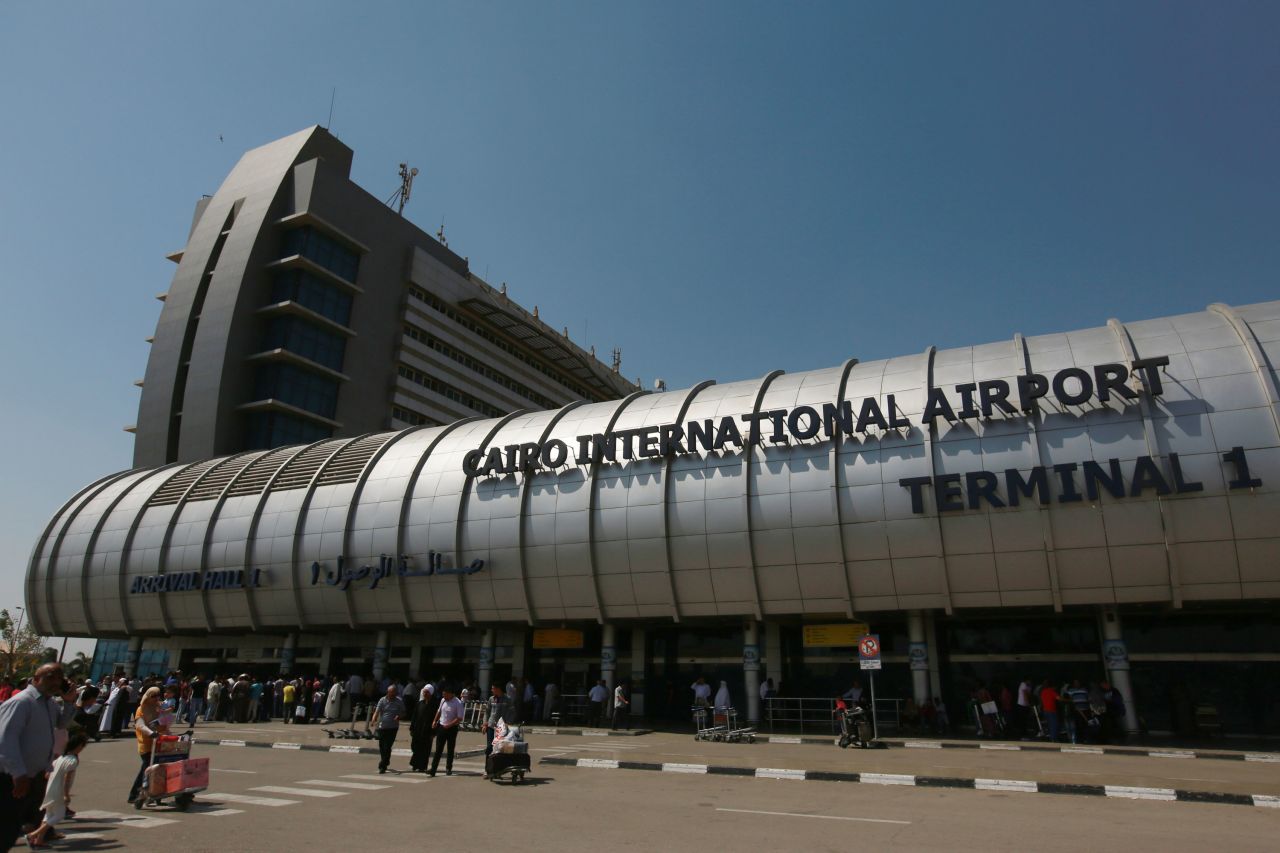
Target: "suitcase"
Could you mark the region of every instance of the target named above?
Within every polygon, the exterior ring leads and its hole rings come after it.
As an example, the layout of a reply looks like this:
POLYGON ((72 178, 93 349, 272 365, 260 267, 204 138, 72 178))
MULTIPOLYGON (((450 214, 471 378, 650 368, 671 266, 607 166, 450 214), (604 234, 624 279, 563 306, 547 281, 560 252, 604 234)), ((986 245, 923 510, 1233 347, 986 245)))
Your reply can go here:
POLYGON ((527 754, 528 750, 528 744, 523 741, 504 740, 499 742, 494 742, 494 752, 500 754, 506 755, 527 754))
POLYGON ((496 752, 486 757, 485 770, 490 779, 495 781, 501 775, 511 773, 513 783, 519 781, 532 766, 528 752, 511 754, 496 752))

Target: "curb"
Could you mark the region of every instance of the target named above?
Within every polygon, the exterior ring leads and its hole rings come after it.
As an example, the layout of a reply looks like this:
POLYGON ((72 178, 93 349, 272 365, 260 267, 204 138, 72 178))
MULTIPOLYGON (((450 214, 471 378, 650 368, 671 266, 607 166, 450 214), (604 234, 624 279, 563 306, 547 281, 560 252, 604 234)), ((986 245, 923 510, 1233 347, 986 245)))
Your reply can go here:
MULTIPOLYGON (((1065 744, 1060 746, 1036 743, 984 742, 955 742, 903 739, 879 739, 874 743, 897 748, 938 749, 976 749, 996 751, 1027 751, 1056 752, 1070 754, 1087 754, 1174 759, 1200 759, 1280 763, 1280 753, 1256 752, 1205 752, 1167 748, 1140 749, 1134 748, 1065 744)), ((758 739, 772 743, 832 745, 834 737, 762 735, 758 739)))
MULTIPOLYGON (((256 748, 324 752, 334 754, 356 754, 380 756, 379 748, 350 745, 307 744, 287 742, 270 742, 248 741, 236 739, 209 740, 196 740, 195 743, 200 746, 215 746, 239 748, 256 748)), ((464 750, 458 750, 455 754, 455 759, 474 757, 485 753, 483 747, 464 750)), ((397 748, 392 751, 393 756, 406 756, 411 754, 411 749, 397 748)))
POLYGON ((552 727, 543 727, 523 726, 522 729, 530 734, 543 735, 552 735, 598 737, 612 736, 617 737, 635 737, 655 733, 654 730, 641 729, 627 730, 585 729, 560 729, 552 727))
POLYGON ((829 771, 811 771, 776 768, 755 768, 691 764, 675 764, 589 758, 574 759, 549 757, 540 759, 539 764, 546 765, 598 769, 638 770, 687 774, 718 775, 801 781, 846 782, 880 785, 980 790, 1008 792, 1092 796, 1120 799, 1133 799, 1239 805, 1280 809, 1280 796, 1236 794, 1161 788, 1039 782, 1032 781, 829 771))

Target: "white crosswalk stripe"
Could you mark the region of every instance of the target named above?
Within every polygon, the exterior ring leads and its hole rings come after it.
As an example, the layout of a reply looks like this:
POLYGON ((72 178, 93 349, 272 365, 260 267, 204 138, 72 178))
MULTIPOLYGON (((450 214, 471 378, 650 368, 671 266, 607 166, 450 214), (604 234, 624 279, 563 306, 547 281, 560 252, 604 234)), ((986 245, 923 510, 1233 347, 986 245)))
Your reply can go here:
POLYGON ((149 829, 175 823, 173 819, 157 817, 152 817, 141 814, 130 815, 122 813, 108 811, 86 810, 77 813, 77 820, 101 822, 109 822, 140 829, 149 829))
POLYGON ((283 786, 258 786, 249 790, 280 794, 321 798, 329 798, 346 796, 348 792, 344 791, 335 791, 283 786))
POLYGON ((193 813, 210 816, 227 816, 244 813, 242 809, 222 808, 214 808, 216 809, 198 810, 193 813))
POLYGON ((214 803, 227 802, 273 807, 278 807, 297 804, 302 801, 286 799, 254 796, 220 792, 212 795, 202 795, 202 801, 214 803))
POLYGON ((395 782, 402 783, 417 784, 421 784, 430 780, 420 777, 389 774, 343 774, 341 778, 348 779, 395 782))
POLYGON ((349 781, 325 780, 313 779, 308 780, 302 780, 296 783, 300 785, 315 785, 335 787, 356 790, 383 790, 392 787, 391 785, 349 781))

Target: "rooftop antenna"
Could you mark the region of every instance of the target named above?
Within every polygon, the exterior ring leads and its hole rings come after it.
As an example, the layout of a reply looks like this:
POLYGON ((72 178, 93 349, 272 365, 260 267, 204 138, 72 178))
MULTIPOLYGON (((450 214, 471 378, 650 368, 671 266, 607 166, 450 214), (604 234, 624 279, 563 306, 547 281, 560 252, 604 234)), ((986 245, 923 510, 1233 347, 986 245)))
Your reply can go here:
POLYGON ((612 371, 615 373, 620 373, 622 358, 622 351, 620 347, 615 347, 612 352, 612 371))
POLYGON ((386 203, 390 206, 394 202, 398 200, 398 212, 402 217, 404 208, 410 197, 413 181, 419 171, 416 167, 411 168, 405 163, 399 163, 399 175, 401 179, 401 185, 388 199, 386 203))
POLYGON ((438 240, 444 247, 448 248, 448 242, 445 236, 444 226, 445 222, 443 215, 441 224, 436 236, 438 240))

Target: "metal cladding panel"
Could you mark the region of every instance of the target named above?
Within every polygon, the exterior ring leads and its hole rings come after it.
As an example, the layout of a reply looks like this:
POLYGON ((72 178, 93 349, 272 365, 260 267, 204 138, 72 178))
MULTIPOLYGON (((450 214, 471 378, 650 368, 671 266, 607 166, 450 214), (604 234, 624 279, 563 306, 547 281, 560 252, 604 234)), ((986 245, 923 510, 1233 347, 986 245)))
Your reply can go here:
MULTIPOLYGON (((1122 602, 1227 601, 1280 595, 1280 386, 1268 348, 1280 344, 1280 301, 1034 337, 738 382, 402 433, 381 444, 354 481, 335 485, 275 484, 267 493, 146 506, 174 469, 128 473, 93 484, 60 510, 35 548, 27 580, 29 608, 38 624, 72 633, 150 633, 334 626, 825 613, 918 607, 1058 606, 1122 602), (1076 369, 1064 390, 1102 364, 1122 364, 1164 355, 1159 396, 1041 400, 1039 413, 924 419, 932 389, 942 389, 956 407, 969 385, 1076 369), (648 428, 731 419, 743 434, 756 407, 763 415, 761 443, 655 457, 639 452, 648 428), (773 442, 771 411, 785 411, 789 432, 805 407, 837 412, 841 389, 855 419, 867 415, 868 397, 910 426, 773 442), (265 569, 248 609, 243 591, 129 593, 135 579, 180 573, 265 569), (462 467, 469 453, 507 462, 510 447, 564 441, 570 458, 557 468, 467 476, 462 467), (632 434, 632 457, 594 463, 580 458, 580 436, 632 434), (428 567, 433 551, 453 567, 479 558, 485 567, 469 575, 398 576, 396 566, 428 567), (1180 491, 1133 487, 1141 466, 1167 483, 1195 484, 1180 491), (1015 501, 1010 473, 1045 480, 1015 501), (930 477, 917 495, 900 481, 930 477), (337 558, 354 574, 343 591, 337 558), (1248 483, 1233 448, 1247 453, 1248 483)), ((292 451, 326 459, 339 443, 292 451)), ((1145 381, 1136 369, 1127 385, 1141 391, 1145 381)))

